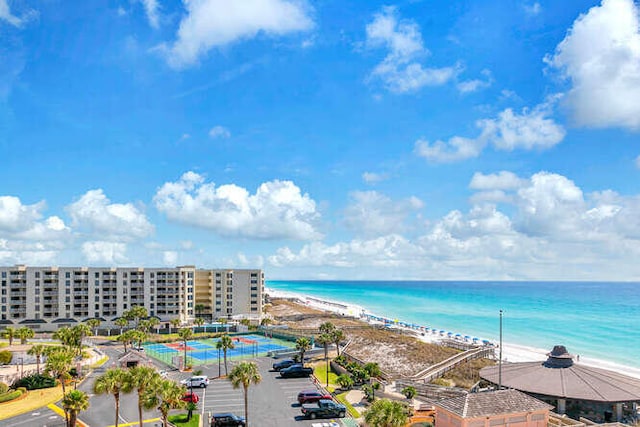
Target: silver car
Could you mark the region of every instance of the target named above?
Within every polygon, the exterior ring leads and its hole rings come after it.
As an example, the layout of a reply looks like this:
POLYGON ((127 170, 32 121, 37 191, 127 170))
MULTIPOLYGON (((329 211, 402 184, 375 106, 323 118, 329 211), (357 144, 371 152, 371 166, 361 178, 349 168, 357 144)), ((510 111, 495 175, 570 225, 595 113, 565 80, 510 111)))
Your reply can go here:
POLYGON ((206 376, 194 376, 192 377, 187 379, 181 380, 181 384, 185 385, 190 388, 197 387, 206 388, 209 384, 209 378, 206 376))

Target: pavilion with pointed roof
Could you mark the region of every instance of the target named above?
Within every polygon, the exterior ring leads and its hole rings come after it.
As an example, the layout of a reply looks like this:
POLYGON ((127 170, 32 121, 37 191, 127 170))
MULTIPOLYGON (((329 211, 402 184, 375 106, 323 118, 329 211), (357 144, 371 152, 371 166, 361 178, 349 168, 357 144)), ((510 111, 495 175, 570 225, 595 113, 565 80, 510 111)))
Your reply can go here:
POLYGON ((496 385, 500 382, 503 387, 516 389, 545 400, 556 400, 556 411, 561 414, 565 413, 567 400, 591 402, 608 405, 614 410, 618 421, 622 419, 622 404, 635 404, 640 401, 640 379, 624 375, 620 373, 607 370, 574 363, 573 357, 564 346, 558 345, 548 355, 548 360, 541 362, 527 362, 503 364, 501 375, 499 366, 484 367, 479 373, 482 378, 496 385))

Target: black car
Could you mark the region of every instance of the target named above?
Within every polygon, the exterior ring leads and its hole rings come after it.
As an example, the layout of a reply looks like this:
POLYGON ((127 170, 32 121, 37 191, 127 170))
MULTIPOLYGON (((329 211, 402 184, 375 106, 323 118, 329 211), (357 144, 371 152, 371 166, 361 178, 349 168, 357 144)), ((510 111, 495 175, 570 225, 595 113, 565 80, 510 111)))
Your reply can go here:
POLYGON ((213 414, 211 421, 211 427, 236 427, 240 426, 244 427, 246 424, 245 419, 234 414, 230 413, 221 413, 219 414, 213 414))
POLYGON ((273 364, 272 367, 274 371, 279 371, 283 369, 288 368, 296 363, 293 359, 284 359, 280 361, 273 364))
POLYGON ((287 368, 280 370, 280 376, 284 378, 293 377, 309 377, 313 372, 313 368, 305 367, 301 364, 295 364, 287 368))

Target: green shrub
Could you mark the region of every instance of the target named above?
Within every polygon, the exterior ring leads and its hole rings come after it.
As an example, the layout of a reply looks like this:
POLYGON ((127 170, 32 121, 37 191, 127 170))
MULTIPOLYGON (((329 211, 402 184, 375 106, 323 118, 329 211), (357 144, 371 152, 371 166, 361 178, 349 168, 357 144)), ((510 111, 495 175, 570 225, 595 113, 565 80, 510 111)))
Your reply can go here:
POLYGON ((11 361, 13 357, 13 353, 11 351, 7 350, 2 350, 4 351, 0 351, 0 365, 7 364, 9 364, 11 361))
POLYGON ((408 386, 403 389, 402 389, 401 393, 408 399, 412 399, 417 394, 417 390, 412 386, 408 386))
POLYGON ((35 374, 26 376, 19 380, 14 383, 14 388, 20 387, 24 387, 28 390, 34 390, 53 387, 55 386, 55 379, 49 376, 42 374, 35 374))
POLYGON ((337 356, 334 360, 334 362, 344 367, 346 366, 347 362, 347 360, 345 356, 343 355, 339 355, 341 356, 337 356))
POLYGON ((20 390, 13 390, 15 391, 10 391, 6 393, 0 395, 0 403, 7 402, 15 399, 21 396, 24 393, 20 390))
POLYGON ((0 382, 0 394, 3 394, 7 392, 9 387, 8 386, 7 384, 0 382))

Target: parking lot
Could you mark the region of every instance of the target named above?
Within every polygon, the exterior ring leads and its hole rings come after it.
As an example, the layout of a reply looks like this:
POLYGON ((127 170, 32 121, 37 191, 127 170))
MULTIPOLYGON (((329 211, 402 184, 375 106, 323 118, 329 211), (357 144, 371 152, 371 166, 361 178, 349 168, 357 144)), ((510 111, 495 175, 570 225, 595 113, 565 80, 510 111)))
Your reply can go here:
MULTIPOLYGON (((297 395, 300 391, 316 388, 311 378, 281 378, 278 372, 271 371, 271 366, 277 359, 262 357, 256 359, 262 378, 261 384, 249 386, 249 422, 252 427, 342 427, 341 419, 309 420, 302 418, 300 406, 297 402, 297 395)), ((197 388, 192 391, 199 396, 198 409, 206 421, 208 414, 230 412, 244 417, 244 398, 242 389, 234 389, 227 379, 218 379, 218 364, 200 366, 202 373, 210 378, 210 385, 204 389, 197 388)), ((111 395, 94 395, 92 391, 94 378, 113 366, 120 352, 112 348, 104 348, 105 353, 112 359, 107 364, 92 374, 79 388, 88 393, 90 397, 90 409, 80 414, 80 419, 87 422, 91 427, 108 427, 114 424, 114 401, 111 395)), ((7 420, 3 420, 3 426, 28 427, 35 425, 59 425, 64 420, 45 407, 7 420)), ((137 425, 137 397, 133 393, 122 395, 120 403, 120 425, 137 425)), ((191 374, 177 371, 168 371, 168 378, 177 381, 191 377, 191 374)), ((146 425, 159 425, 157 409, 144 412, 144 419, 156 419, 146 425)), ((229 371, 234 366, 229 362, 229 371)), ((224 375, 224 364, 220 370, 224 375)), ((205 421, 204 427, 208 427, 205 421)))
MULTIPOLYGON (((250 425, 263 427, 328 426, 343 426, 339 419, 313 420, 306 420, 301 415, 301 409, 297 401, 297 394, 303 390, 316 388, 311 378, 281 378, 278 372, 270 371, 275 359, 265 357, 256 359, 262 379, 261 384, 249 386, 249 419, 250 425)), ((206 418, 209 413, 231 412, 237 415, 244 416, 244 400, 242 388, 234 389, 228 379, 217 379, 217 366, 202 366, 203 374, 210 376, 210 385, 205 389, 194 389, 194 393, 199 394, 198 408, 206 418)), ((188 378, 188 374, 175 372, 170 373, 170 377, 177 380, 188 378)))

